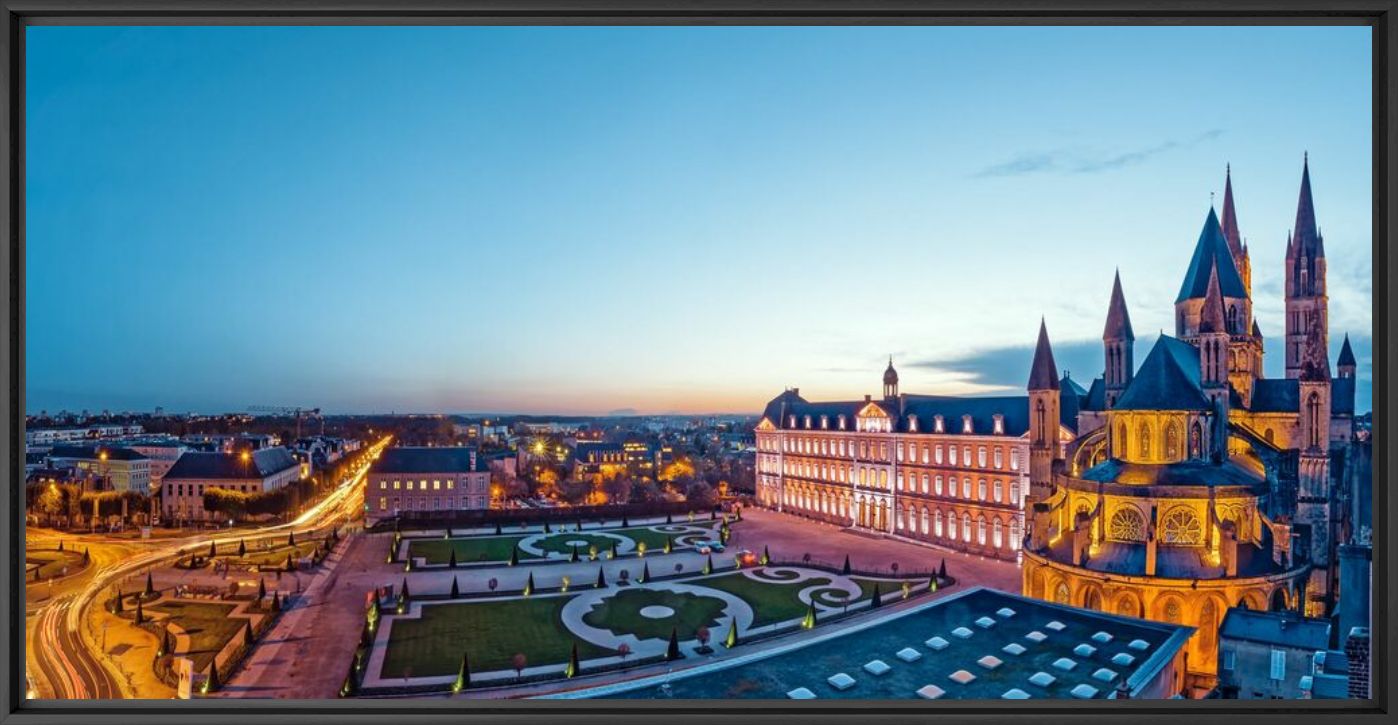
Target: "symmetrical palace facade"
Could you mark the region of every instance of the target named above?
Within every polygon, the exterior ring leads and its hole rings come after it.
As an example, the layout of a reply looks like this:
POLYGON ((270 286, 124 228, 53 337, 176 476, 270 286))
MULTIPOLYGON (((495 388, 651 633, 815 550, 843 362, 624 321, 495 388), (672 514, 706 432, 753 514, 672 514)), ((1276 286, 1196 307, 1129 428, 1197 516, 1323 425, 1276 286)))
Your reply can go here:
POLYGON ((1028 492, 1027 397, 1019 396, 977 398, 899 394, 897 374, 891 360, 884 376, 884 397, 844 402, 808 402, 793 388, 770 401, 756 428, 757 460, 757 497, 760 505, 833 523, 1003 559, 1017 559, 1024 528, 1023 508, 1028 492))
POLYGON ((1285 253, 1285 378, 1263 377, 1263 335, 1253 316, 1250 256, 1239 232, 1230 175, 1226 182, 1222 221, 1210 208, 1175 303, 1175 336, 1161 335, 1138 369, 1134 363, 1134 337, 1119 276, 1113 287, 1103 336, 1105 371, 1087 391, 1064 385, 1057 374, 1046 330, 1042 324, 1029 382, 1030 515, 1022 568, 1024 593, 1052 601, 1197 627, 1186 653, 1193 684, 1206 689, 1217 670, 1217 631, 1228 608, 1238 606, 1328 615, 1335 600, 1336 548, 1347 525, 1339 491, 1353 435, 1356 361, 1346 338, 1333 378, 1327 352, 1328 323, 1324 245, 1316 224, 1307 163, 1303 170, 1297 217, 1285 253))

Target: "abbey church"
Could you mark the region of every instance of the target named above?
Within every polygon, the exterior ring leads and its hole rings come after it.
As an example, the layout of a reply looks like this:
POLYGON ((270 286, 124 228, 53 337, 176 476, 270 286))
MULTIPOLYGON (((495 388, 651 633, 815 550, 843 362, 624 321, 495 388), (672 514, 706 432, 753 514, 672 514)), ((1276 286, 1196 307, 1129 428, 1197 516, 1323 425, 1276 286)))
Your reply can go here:
POLYGON ((1229 607, 1289 611, 1308 616, 1329 616, 1337 605, 1338 548, 1359 538, 1344 489, 1354 430, 1356 360, 1347 336, 1334 367, 1329 363, 1325 243, 1317 225, 1307 159, 1303 166, 1296 218, 1285 248, 1285 330, 1269 341, 1253 316, 1251 251, 1241 235, 1229 169, 1220 218, 1211 207, 1190 257, 1176 302, 1174 335, 1161 335, 1137 367, 1134 334, 1120 276, 1113 282, 1103 336, 1105 371, 1085 389, 1058 373, 1046 328, 1042 323, 1029 378, 1029 492, 1022 574, 1026 595, 1121 614, 1195 626, 1186 668, 1195 686, 1208 687, 1217 672, 1218 627, 1229 607), (1262 358, 1269 343, 1285 357, 1285 378, 1265 378, 1262 358))

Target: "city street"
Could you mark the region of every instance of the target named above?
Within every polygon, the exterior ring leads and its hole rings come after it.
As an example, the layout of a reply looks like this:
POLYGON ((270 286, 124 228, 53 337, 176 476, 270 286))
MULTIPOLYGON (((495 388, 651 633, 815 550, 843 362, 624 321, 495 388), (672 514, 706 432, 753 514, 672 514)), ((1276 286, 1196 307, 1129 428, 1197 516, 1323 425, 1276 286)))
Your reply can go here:
MULTIPOLYGON (((65 546, 90 550, 92 563, 85 570, 50 586, 26 587, 27 664, 35 699, 107 699, 150 696, 139 691, 131 673, 123 672, 110 653, 103 650, 102 637, 88 612, 93 603, 104 599, 110 587, 188 552, 201 551, 212 542, 224 543, 242 540, 252 543, 285 535, 288 530, 313 530, 356 520, 363 507, 361 483, 367 465, 291 522, 263 527, 252 533, 246 530, 217 534, 202 533, 179 538, 142 539, 115 539, 86 535, 62 536, 65 546)), ((31 546, 56 546, 57 532, 41 531, 25 537, 31 546)), ((375 445, 386 445, 388 438, 375 445)))

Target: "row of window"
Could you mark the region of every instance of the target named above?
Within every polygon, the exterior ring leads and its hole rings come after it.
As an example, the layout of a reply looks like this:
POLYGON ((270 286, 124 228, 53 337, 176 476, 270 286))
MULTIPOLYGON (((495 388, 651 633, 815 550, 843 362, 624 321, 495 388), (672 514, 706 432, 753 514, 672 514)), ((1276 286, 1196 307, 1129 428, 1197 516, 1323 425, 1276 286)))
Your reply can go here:
POLYGON ((162 485, 162 495, 181 497, 186 496, 202 496, 207 488, 216 488, 245 493, 252 493, 262 491, 262 486, 258 483, 234 483, 221 482, 217 483, 192 483, 188 484, 178 483, 162 485))
MULTIPOLYGON (((969 512, 962 512, 959 518, 956 513, 916 506, 905 509, 899 504, 894 517, 896 530, 909 534, 927 536, 949 540, 960 539, 967 544, 973 541, 979 545, 1018 550, 1022 536, 1022 527, 1018 518, 1012 519, 1007 526, 1000 518, 987 519, 984 514, 979 514, 973 519, 969 512)), ((817 513, 842 517, 850 516, 850 504, 847 498, 787 490, 783 495, 783 503, 788 506, 817 513)))
MULTIPOLYGON (((1005 446, 968 445, 921 444, 899 441, 895 445, 896 461, 903 462, 943 465, 1005 469, 1005 446)), ((887 442, 852 441, 802 437, 788 438, 783 437, 780 442, 781 452, 828 456, 855 457, 866 459, 889 460, 889 447, 887 442)), ((1020 470, 1019 450, 1010 446, 1008 459, 1010 470, 1020 470)), ((758 447, 763 450, 778 451, 778 441, 774 438, 764 437, 758 447)))
MULTIPOLYGON (((900 491, 945 496, 959 496, 964 499, 1021 505, 1019 480, 1010 480, 1007 499, 1004 479, 977 478, 973 489, 971 476, 961 476, 958 495, 958 480, 956 476, 933 475, 928 473, 907 472, 899 470, 896 475, 896 490, 900 491)), ((888 475, 886 469, 818 464, 798 460, 784 462, 782 474, 835 483, 852 484, 870 488, 888 488, 888 475)))
POLYGON ((379 496, 378 501, 378 510, 387 512, 390 508, 390 503, 393 511, 406 510, 453 510, 486 508, 488 504, 486 497, 449 497, 409 498, 405 500, 392 496, 391 503, 389 497, 379 496))
MULTIPOLYGON (((794 414, 789 414, 786 428, 793 429, 803 428, 809 430, 814 428, 817 422, 820 430, 830 430, 832 421, 828 415, 821 415, 815 418, 810 415, 798 416, 794 414)), ((856 428, 862 432, 892 432, 893 422, 891 418, 884 416, 872 415, 858 418, 856 428)), ((961 418, 961 434, 974 434, 975 430, 972 416, 964 414, 961 418)), ((999 436, 1004 433, 1004 417, 1000 414, 993 414, 992 433, 999 436)), ((932 433, 946 433, 946 428, 944 416, 934 415, 932 422, 932 433)), ((918 415, 908 415, 908 432, 917 432, 921 430, 918 415)), ((845 415, 839 415, 834 418, 835 430, 847 431, 847 420, 845 415)))
MULTIPOLYGON (((417 490, 422 491, 443 489, 443 481, 439 479, 434 479, 429 482, 426 478, 417 481, 409 480, 391 480, 391 487, 394 491, 402 488, 409 491, 417 490)), ((378 490, 389 490, 390 482, 386 479, 381 479, 378 486, 378 490)), ((447 479, 445 483, 445 490, 454 490, 455 480, 447 479)))

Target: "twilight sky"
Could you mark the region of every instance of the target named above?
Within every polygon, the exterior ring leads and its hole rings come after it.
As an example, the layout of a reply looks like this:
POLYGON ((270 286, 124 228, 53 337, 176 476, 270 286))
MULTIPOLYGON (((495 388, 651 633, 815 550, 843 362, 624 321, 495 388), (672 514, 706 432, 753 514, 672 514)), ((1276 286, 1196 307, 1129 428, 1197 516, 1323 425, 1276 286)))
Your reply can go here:
POLYGON ((1172 305, 1200 228, 1231 161, 1241 229, 1252 250, 1255 307, 1266 341, 1268 375, 1281 376, 1282 264, 1306 149, 1329 265, 1332 359, 1348 330, 1360 361, 1359 409, 1371 407, 1371 90, 1369 29, 1359 27, 1113 28, 36 28, 27 29, 27 409, 221 411, 256 405, 318 406, 333 412, 750 412, 789 385, 811 398, 851 398, 877 392, 887 355, 893 354, 906 393, 998 393, 1022 391, 1040 315, 1045 315, 1059 363, 1085 385, 1102 370, 1100 340, 1114 269, 1120 270, 1142 361, 1158 330, 1172 328, 1172 305))

